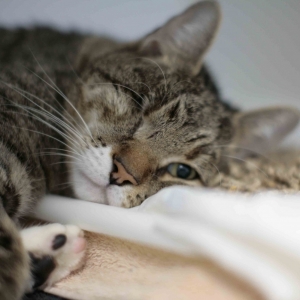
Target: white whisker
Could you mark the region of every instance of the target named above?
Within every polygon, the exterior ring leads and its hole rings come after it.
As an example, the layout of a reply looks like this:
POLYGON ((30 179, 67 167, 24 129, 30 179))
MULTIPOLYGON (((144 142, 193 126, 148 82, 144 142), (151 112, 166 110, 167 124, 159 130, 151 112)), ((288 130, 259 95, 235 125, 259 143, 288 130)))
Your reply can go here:
MULTIPOLYGON (((119 84, 118 84, 111 82, 113 83, 106 82, 108 83, 99 82, 101 83, 89 84, 87 85, 86 83, 86 86, 91 86, 98 85, 107 84, 114 85, 125 88, 131 91, 141 98, 144 102, 145 100, 145 99, 135 91, 132 89, 126 86, 119 84)), ((132 99, 141 107, 139 108, 143 108, 142 105, 133 98, 129 96, 132 99)))
MULTIPOLYGON (((40 108, 44 111, 48 112, 50 114, 49 112, 44 109, 46 108, 44 108, 33 101, 28 97, 24 96, 25 95, 21 93, 23 93, 27 94, 36 99, 40 101, 56 112, 56 113, 68 122, 68 124, 62 120, 60 118, 59 120, 64 124, 71 130, 72 129, 75 133, 77 130, 77 128, 62 114, 52 106, 42 99, 26 91, 14 86, 6 84, 7 83, 3 82, 0 80, 0 82, 4 83, 5 84, 17 92, 36 106, 40 108)), ((74 121, 75 123, 75 119, 72 118, 74 121)), ((58 103, 59 105, 61 104, 59 103, 58 103)))
MULTIPOLYGON (((52 136, 39 131, 31 130, 27 128, 18 127, 18 126, 9 125, 9 126, 4 124, 0 125, 6 127, 11 128, 15 128, 23 130, 27 130, 27 131, 35 133, 46 136, 62 144, 68 148, 70 148, 71 150, 75 150, 67 144, 56 138, 52 136)), ((20 113, 19 113, 17 113, 25 116, 27 115, 20 113)))
POLYGON ((20 108, 28 112, 28 110, 30 111, 34 111, 39 114, 41 115, 50 117, 55 123, 59 124, 61 128, 66 129, 68 129, 72 134, 76 135, 79 139, 85 143, 86 143, 82 137, 66 123, 65 122, 46 110, 42 107, 37 104, 28 97, 23 94, 15 89, 11 86, 5 83, 3 84, 5 84, 25 98, 38 107, 42 109, 41 110, 35 109, 27 106, 16 104, 11 100, 5 97, 3 97, 12 103, 12 106, 15 106, 20 108))
POLYGON ((275 164, 275 161, 264 155, 256 151, 249 148, 236 146, 234 145, 215 145, 211 147, 216 148, 231 148, 245 150, 253 153, 266 159, 271 162, 274 162, 275 164))
POLYGON ((78 116, 82 122, 85 127, 86 127, 87 131, 94 142, 96 143, 93 138, 92 135, 91 131, 79 112, 67 97, 55 84, 42 67, 31 50, 30 47, 29 49, 33 56, 35 60, 43 72, 53 85, 53 86, 46 81, 34 72, 32 70, 26 69, 29 71, 42 81, 49 86, 54 90, 59 93, 72 108, 78 116))
MULTIPOLYGON (((36 110, 36 113, 42 114, 42 115, 44 114, 40 111, 32 108, 20 105, 14 103, 13 106, 15 106, 21 109, 22 109, 32 116, 33 118, 51 128, 62 136, 66 138, 71 143, 72 143, 75 147, 74 142, 79 146, 81 145, 76 141, 72 140, 69 136, 65 134, 60 130, 54 126, 40 118, 38 116, 31 112, 31 110, 35 111, 36 110)), ((5 98, 9 101, 11 101, 12 100, 5 98)), ((28 115, 23 114, 26 116, 28 115)), ((20 112, 19 114, 21 114, 20 112)))
POLYGON ((142 84, 146 86, 149 90, 149 92, 153 92, 152 91, 148 85, 142 82, 130 82, 128 83, 142 84))
POLYGON ((50 164, 50 166, 56 165, 59 164, 71 164, 74 162, 72 161, 62 161, 64 162, 59 162, 50 164))
POLYGON ((210 164, 217 170, 218 174, 220 177, 219 186, 221 186, 222 182, 222 178, 221 173, 218 167, 213 163, 208 160, 203 159, 203 161, 210 164))
MULTIPOLYGON (((79 80, 84 86, 92 86, 95 84, 89 84, 89 85, 84 82, 76 72, 71 64, 67 58, 67 61, 73 72, 79 80)), ((94 85, 107 84, 118 85, 112 82, 100 82, 102 83, 97 83, 94 85)), ((142 107, 134 98, 121 91, 119 91, 129 97, 141 107, 142 107)), ((139 83, 144 85, 149 89, 150 93, 151 91, 150 87, 146 84, 142 82, 130 82, 133 83, 139 83)), ((138 96, 142 98, 143 102, 145 100, 136 92, 132 90, 131 91, 135 92, 138 96)), ((125 86, 121 86, 128 89, 130 89, 129 88, 125 86)), ((134 106, 131 107, 135 108, 134 106)))
POLYGON ((160 65, 158 63, 151 59, 146 57, 138 57, 134 58, 131 59, 144 59, 149 61, 155 64, 160 70, 164 78, 165 84, 165 93, 167 90, 167 82, 165 74, 162 69, 160 65))
POLYGON ((70 155, 62 153, 48 152, 41 152, 40 151, 39 156, 46 155, 50 155, 48 156, 54 155, 68 157, 72 158, 81 162, 83 161, 81 160, 77 157, 70 155))
POLYGON ((74 155, 84 158, 84 155, 80 154, 77 152, 69 150, 57 148, 43 148, 43 150, 54 150, 61 151, 74 154, 74 155))
POLYGON ((252 165, 258 169, 256 170, 258 170, 268 178, 269 177, 268 174, 267 174, 255 164, 246 160, 236 157, 227 155, 221 155, 221 156, 230 158, 235 159, 241 161, 242 161, 251 165, 252 165))

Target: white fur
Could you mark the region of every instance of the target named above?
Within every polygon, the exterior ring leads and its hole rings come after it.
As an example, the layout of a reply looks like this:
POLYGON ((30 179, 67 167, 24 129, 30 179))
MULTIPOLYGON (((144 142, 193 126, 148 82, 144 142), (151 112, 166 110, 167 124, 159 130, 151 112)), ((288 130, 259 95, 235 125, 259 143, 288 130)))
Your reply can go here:
POLYGON ((83 238, 84 235, 82 230, 78 227, 73 225, 50 224, 48 225, 31 227, 21 231, 21 236, 25 249, 30 252, 39 257, 47 255, 51 256, 55 259, 56 266, 43 286, 51 286, 56 282, 65 277, 74 270, 80 267, 83 261, 85 245, 83 238), (56 236, 61 234, 65 235, 67 239, 65 244, 57 250, 55 250, 51 247, 56 236), (83 249, 78 252, 76 248, 77 243, 82 243, 83 249))
POLYGON ((81 158, 81 162, 75 159, 71 165, 71 179, 75 193, 77 198, 88 201, 120 207, 122 204, 128 191, 132 189, 132 187, 128 186, 123 187, 109 184, 109 177, 112 170, 113 161, 112 160, 112 147, 106 147, 96 148, 92 147, 86 150, 81 158))
POLYGON ((97 148, 91 147, 85 151, 80 161, 74 160, 71 166, 71 179, 76 196, 80 199, 104 204, 108 204, 106 198, 106 188, 109 184, 109 178, 113 163, 111 155, 111 147, 107 147, 97 148))
POLYGON ((131 189, 133 189, 129 186, 122 186, 112 185, 107 188, 107 204, 113 206, 121 207, 124 200, 124 198, 127 192, 131 189))

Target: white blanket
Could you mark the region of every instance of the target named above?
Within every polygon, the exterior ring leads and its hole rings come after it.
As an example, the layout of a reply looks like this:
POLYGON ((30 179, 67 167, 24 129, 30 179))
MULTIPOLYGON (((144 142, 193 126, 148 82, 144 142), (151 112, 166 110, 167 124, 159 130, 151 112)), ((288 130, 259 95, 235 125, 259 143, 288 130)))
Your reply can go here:
POLYGON ((202 256, 209 257, 217 263, 246 280, 264 294, 267 299, 294 300, 300 300, 300 206, 299 195, 288 195, 277 192, 264 192, 252 195, 196 188, 172 187, 161 191, 148 199, 140 206, 129 210, 50 195, 46 197, 37 208, 34 216, 50 222, 71 223, 79 225, 82 229, 124 239, 190 256, 202 256))

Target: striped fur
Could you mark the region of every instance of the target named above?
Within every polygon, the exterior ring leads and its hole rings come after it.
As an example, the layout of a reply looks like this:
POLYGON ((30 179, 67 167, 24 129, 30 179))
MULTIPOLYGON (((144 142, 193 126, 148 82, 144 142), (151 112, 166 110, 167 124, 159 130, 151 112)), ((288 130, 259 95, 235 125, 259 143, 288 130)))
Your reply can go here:
POLYGON ((216 173, 215 165, 220 157, 220 150, 215 145, 228 143, 232 136, 231 118, 236 111, 221 100, 218 90, 207 68, 202 66, 203 56, 214 37, 219 21, 219 11, 215 2, 204 2, 185 12, 187 18, 173 19, 164 27, 135 43, 123 44, 107 39, 84 36, 72 33, 63 34, 47 28, 8 30, 0 28, 0 235, 0 298, 4 300, 18 300, 24 290, 29 271, 28 256, 25 252, 17 232, 18 220, 30 211, 44 194, 49 192, 63 195, 74 196, 87 200, 128 207, 137 205, 162 188, 174 184, 207 185, 210 177, 216 173), (189 47, 172 52, 176 45, 187 47, 186 43, 171 44, 175 41, 168 38, 168 31, 173 32, 175 27, 185 25, 179 23, 188 18, 198 18, 200 31, 194 26, 185 28, 196 28, 197 32, 190 32, 195 49, 189 47), (192 166, 200 175, 189 181, 170 176, 166 167, 174 161, 192 166), (117 165, 130 175, 134 184, 128 180, 121 184, 118 179, 113 181, 111 175, 117 165), (197 43, 193 40, 202 34, 206 35, 197 43), (202 25, 202 12, 209 16, 202 25), (194 9, 198 11, 198 15, 193 14, 194 9), (201 26, 208 27, 201 31, 201 26))

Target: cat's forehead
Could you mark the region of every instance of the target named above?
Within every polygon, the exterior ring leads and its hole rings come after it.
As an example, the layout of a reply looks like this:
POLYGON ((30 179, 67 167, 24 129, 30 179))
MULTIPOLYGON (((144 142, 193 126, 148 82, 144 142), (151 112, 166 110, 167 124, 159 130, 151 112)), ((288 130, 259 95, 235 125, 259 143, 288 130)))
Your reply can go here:
POLYGON ((146 57, 142 57, 126 52, 124 53, 113 53, 99 58, 93 64, 88 75, 88 86, 90 90, 94 90, 92 94, 97 100, 97 95, 108 90, 111 98, 117 98, 126 95, 139 106, 143 106, 143 114, 150 119, 151 123, 157 127, 162 126, 166 129, 179 126, 189 128, 195 126, 203 126, 210 128, 210 123, 216 123, 218 118, 227 113, 227 109, 220 100, 217 89, 204 66, 197 76, 192 77, 185 73, 180 71, 173 71, 153 59, 146 57))
POLYGON ((147 93, 153 91, 159 92, 161 88, 167 88, 181 81, 185 80, 187 86, 193 84, 187 82, 188 77, 180 72, 176 72, 164 64, 151 58, 140 56, 139 54, 125 51, 121 51, 119 52, 106 54, 99 57, 90 65, 89 72, 90 76, 92 74, 100 80, 122 84, 131 87, 133 84, 139 91, 147 93))
MULTIPOLYGON (((135 136, 139 140, 147 140, 147 144, 165 154, 179 154, 186 155, 197 144, 209 144, 216 140, 220 132, 221 121, 229 115, 227 110, 220 100, 216 88, 204 66, 197 76, 191 76, 178 70, 173 70, 153 59, 138 56, 132 53, 111 53, 99 58, 92 64, 89 81, 105 84, 96 85, 90 84, 91 93, 86 93, 94 96, 91 97, 95 105, 89 107, 100 112, 97 119, 102 125, 103 121, 102 112, 107 107, 105 114, 106 118, 109 111, 116 111, 116 107, 120 107, 119 111, 128 115, 125 119, 132 120, 141 118, 143 120, 135 123, 139 126, 134 125, 135 136), (133 115, 132 106, 137 107, 133 115)), ((122 127, 121 131, 133 132, 131 128, 131 123, 122 127)), ((131 136, 125 134, 121 136, 131 136)))

